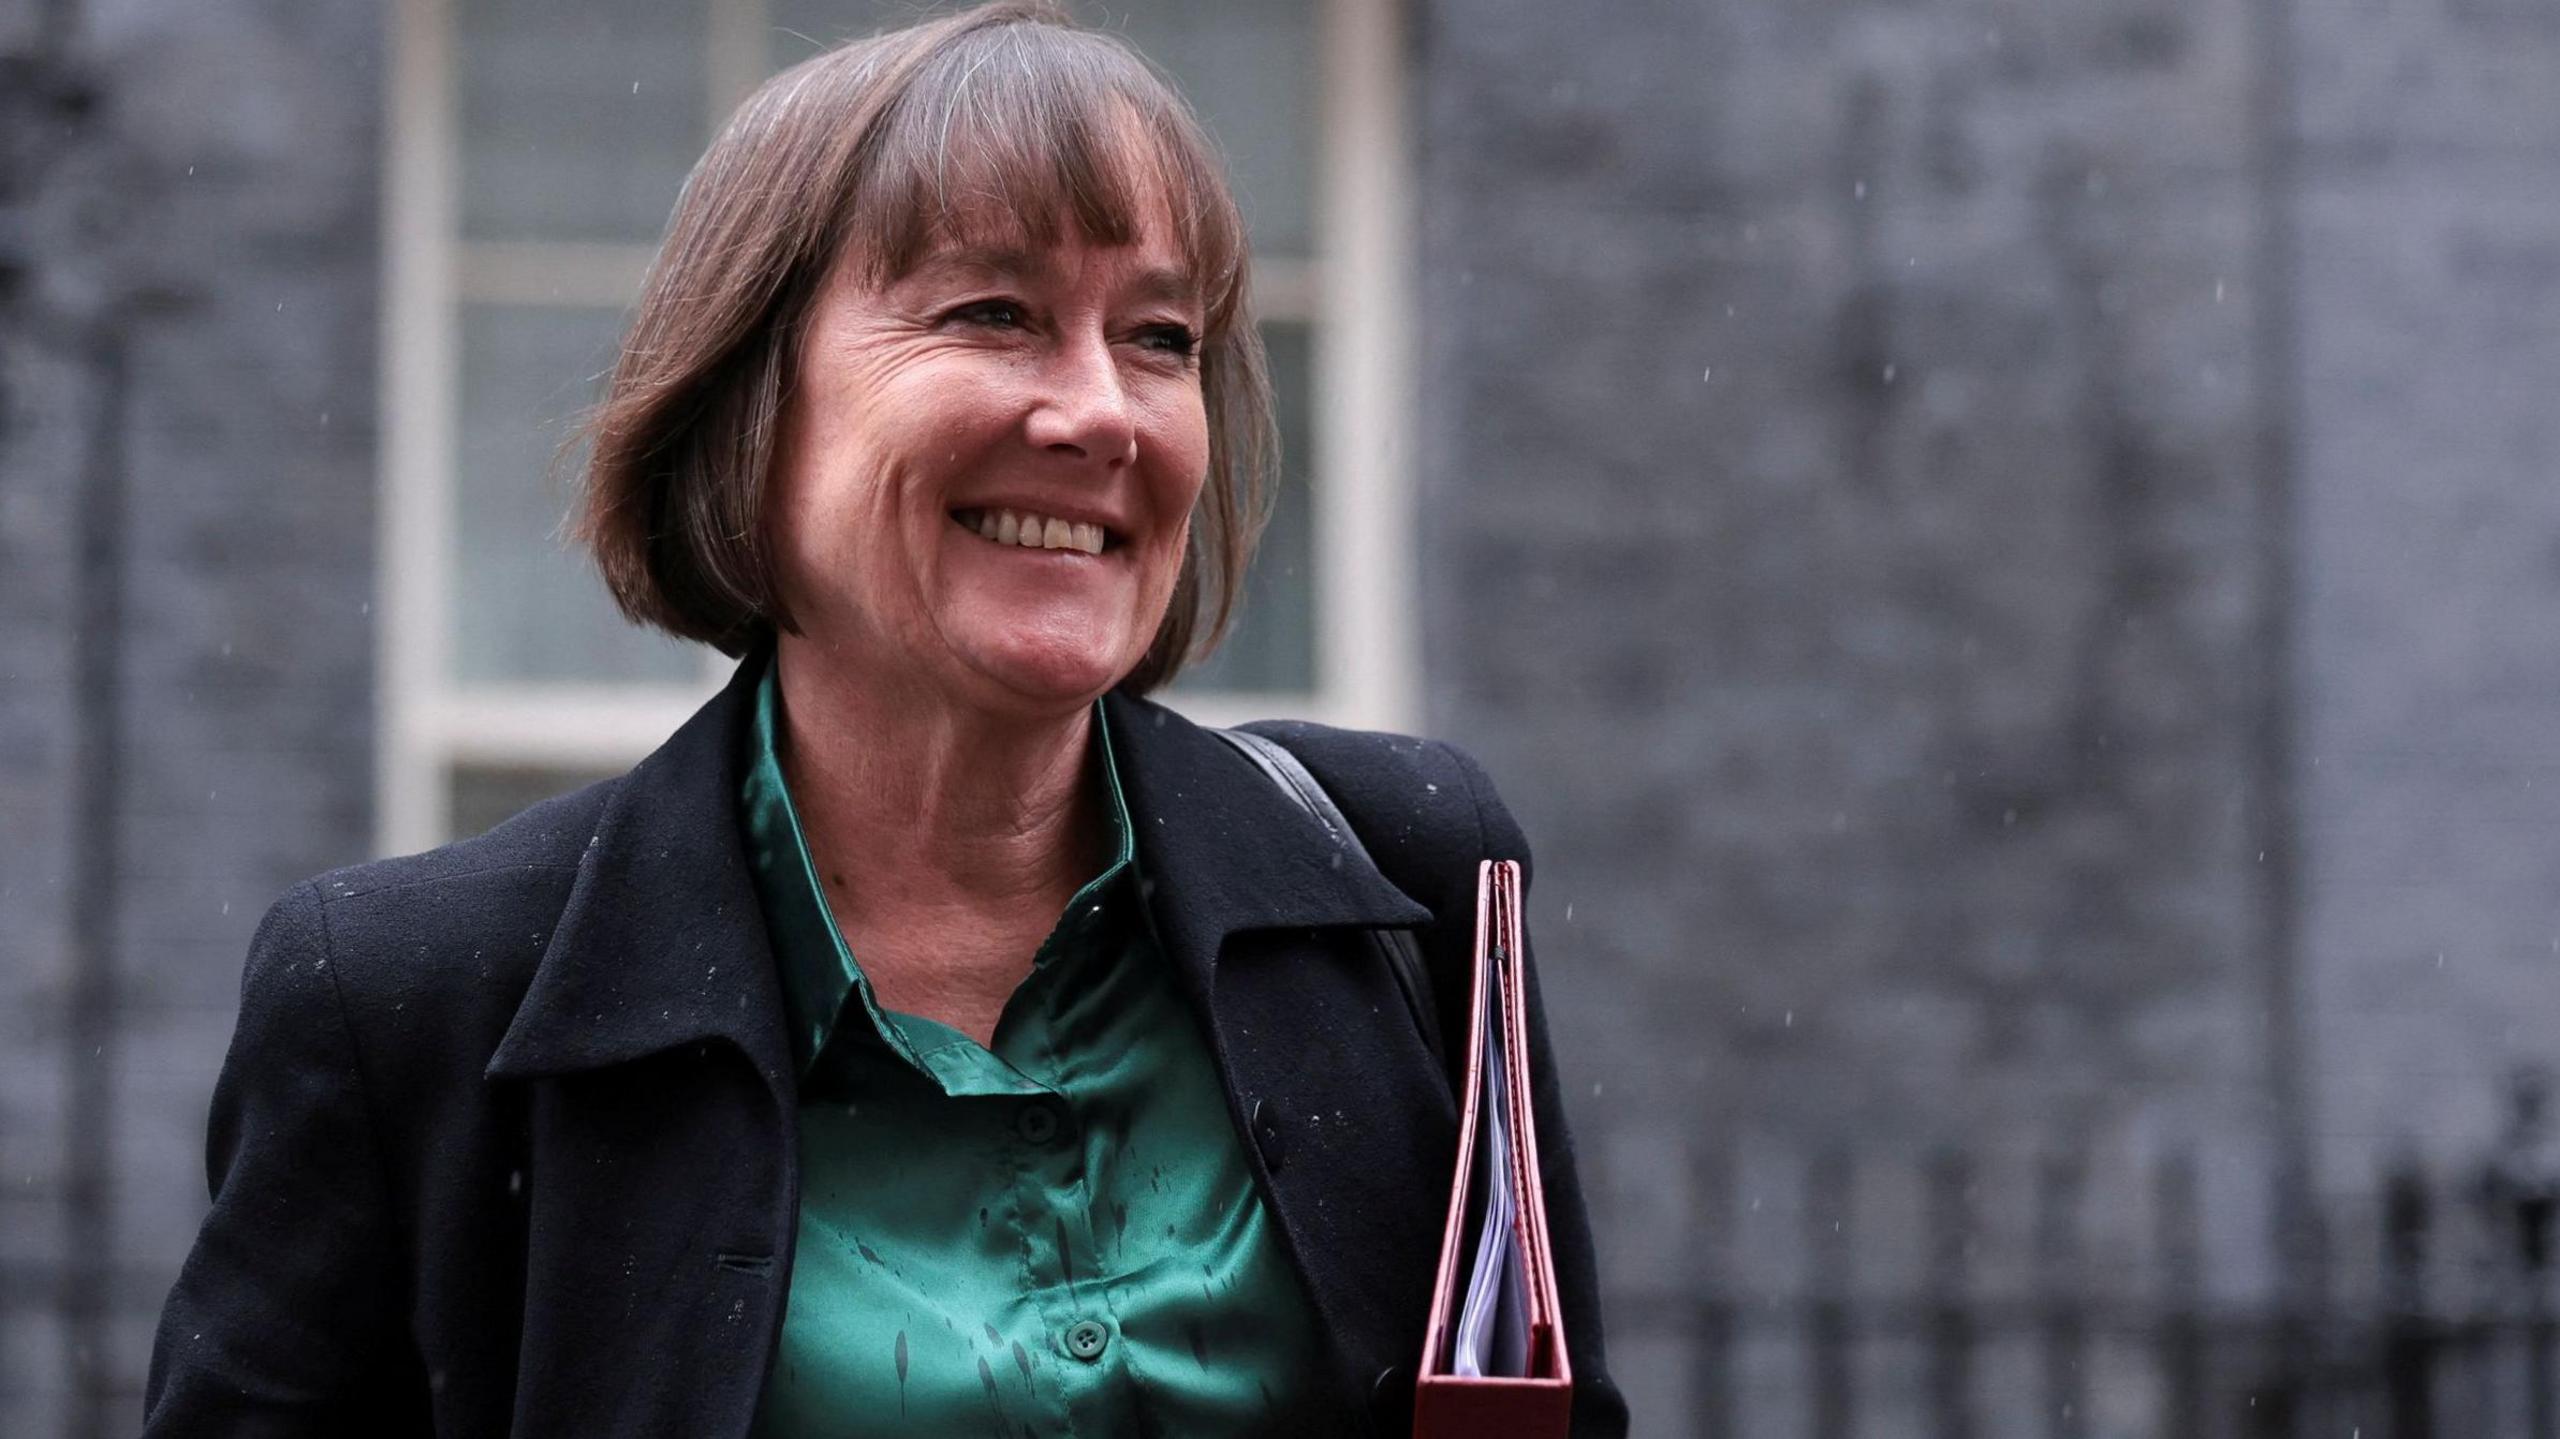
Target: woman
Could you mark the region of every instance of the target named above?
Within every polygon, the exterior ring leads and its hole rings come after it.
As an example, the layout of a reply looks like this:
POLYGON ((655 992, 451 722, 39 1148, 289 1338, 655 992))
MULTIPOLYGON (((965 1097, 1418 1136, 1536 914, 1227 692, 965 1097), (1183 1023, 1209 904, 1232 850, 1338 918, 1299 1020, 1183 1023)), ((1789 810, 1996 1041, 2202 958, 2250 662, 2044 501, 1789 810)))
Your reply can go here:
MULTIPOLYGON (((580 529, 628 614, 741 658, 729 688, 629 775, 538 806, 477 840, 321 877, 277 904, 257 934, 211 1128, 212 1209, 165 1311, 151 1374, 150 1434, 188 1434, 1396 1433, 1406 1422, 1455 1139, 1450 1084, 1363 930, 1415 926, 1439 970, 1464 962, 1478 861, 1526 851, 1480 769, 1447 745, 1293 725, 1271 728, 1322 778, 1369 848, 1352 852, 1224 743, 1142 697, 1215 640, 1234 602, 1259 508, 1269 415, 1237 211, 1197 126, 1167 88, 1118 44, 1020 3, 985 7, 812 58, 746 104, 690 178, 596 423, 580 529)), ((1551 1070, 1535 1076, 1583 1434, 1625 1431, 1602 1358, 1589 1240, 1551 1070)))

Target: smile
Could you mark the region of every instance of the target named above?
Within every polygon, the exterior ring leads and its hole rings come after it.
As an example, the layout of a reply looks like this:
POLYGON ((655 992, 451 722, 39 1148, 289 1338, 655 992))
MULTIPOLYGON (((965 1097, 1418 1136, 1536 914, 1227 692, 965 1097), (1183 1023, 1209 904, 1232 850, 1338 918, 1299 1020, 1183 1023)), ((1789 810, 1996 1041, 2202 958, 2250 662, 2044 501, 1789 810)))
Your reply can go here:
POLYGON ((1098 524, 1068 522, 1060 518, 1019 511, 963 509, 952 511, 952 518, 964 529, 996 544, 1028 549, 1077 551, 1090 556, 1098 556, 1122 541, 1098 524))

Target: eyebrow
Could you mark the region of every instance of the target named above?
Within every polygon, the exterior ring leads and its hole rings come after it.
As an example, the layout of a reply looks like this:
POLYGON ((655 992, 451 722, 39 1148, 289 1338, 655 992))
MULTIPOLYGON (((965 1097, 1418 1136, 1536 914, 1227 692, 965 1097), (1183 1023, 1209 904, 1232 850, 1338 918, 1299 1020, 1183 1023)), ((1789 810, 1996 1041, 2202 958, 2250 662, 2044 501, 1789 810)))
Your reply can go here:
POLYGON ((1197 305, 1205 303, 1202 288, 1188 270, 1170 267, 1149 267, 1135 278, 1131 286, 1132 291, 1140 300, 1197 305))
MULTIPOLYGON (((914 268, 917 275, 960 272, 1024 281, 1049 278, 1055 267, 1046 250, 1002 245, 973 245, 933 254, 914 268)), ((1205 301, 1201 287, 1191 273, 1182 267, 1152 266, 1137 273, 1127 288, 1136 300, 1200 305, 1205 301)))

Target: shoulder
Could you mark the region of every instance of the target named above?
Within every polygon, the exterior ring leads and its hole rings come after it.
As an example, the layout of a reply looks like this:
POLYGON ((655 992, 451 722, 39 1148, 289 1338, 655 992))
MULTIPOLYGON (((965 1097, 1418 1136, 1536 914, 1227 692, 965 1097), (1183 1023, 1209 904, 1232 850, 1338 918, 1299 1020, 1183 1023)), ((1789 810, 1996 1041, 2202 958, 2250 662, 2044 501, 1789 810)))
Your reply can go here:
POLYGON ((1527 868, 1531 856, 1526 836, 1505 806, 1485 768, 1468 752, 1451 742, 1396 733, 1350 729, 1297 720, 1261 720, 1239 727, 1286 746, 1323 784, 1388 878, 1437 909, 1436 898, 1423 894, 1457 876, 1471 895, 1476 860, 1513 858, 1527 868))
POLYGON ((427 927, 427 935, 446 925, 459 933, 565 894, 620 778, 605 780, 530 807, 483 834, 422 852, 349 866, 317 876, 306 886, 325 909, 333 933, 344 933, 384 917, 427 927))
POLYGON ((377 860, 325 872, 297 886, 276 902, 260 926, 244 977, 244 1009, 279 990, 298 989, 286 975, 327 973, 338 1003, 353 1010, 432 1004, 437 995, 509 1003, 523 989, 562 908, 617 778, 536 804, 481 835, 419 853, 377 860))

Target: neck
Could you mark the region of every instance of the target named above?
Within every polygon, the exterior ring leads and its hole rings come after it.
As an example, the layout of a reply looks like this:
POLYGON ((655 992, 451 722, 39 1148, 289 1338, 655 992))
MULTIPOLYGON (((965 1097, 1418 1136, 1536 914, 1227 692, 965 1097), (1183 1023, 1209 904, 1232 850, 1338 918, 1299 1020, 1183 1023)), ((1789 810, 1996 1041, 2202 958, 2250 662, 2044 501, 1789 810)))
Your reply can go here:
POLYGON ((959 705, 922 687, 846 672, 814 645, 784 634, 775 653, 782 704, 779 740, 786 777, 831 903, 857 913, 894 905, 1059 905, 1102 866, 1102 815, 1084 776, 1094 717, 1091 703, 1045 714, 994 713, 959 705), (860 874, 848 885, 845 871, 856 864, 860 874))

